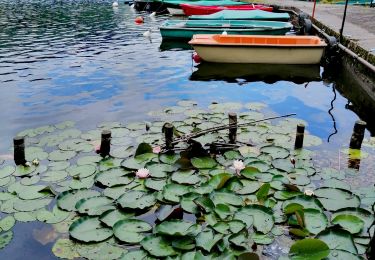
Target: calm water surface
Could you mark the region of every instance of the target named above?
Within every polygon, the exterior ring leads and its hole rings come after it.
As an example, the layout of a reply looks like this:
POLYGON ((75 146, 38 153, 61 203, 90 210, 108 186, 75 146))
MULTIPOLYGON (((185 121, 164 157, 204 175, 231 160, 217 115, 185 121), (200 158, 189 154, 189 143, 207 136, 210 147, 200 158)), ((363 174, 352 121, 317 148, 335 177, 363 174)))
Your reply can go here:
MULTIPOLYGON (((140 14, 123 4, 118 8, 112 8, 111 2, 99 1, 21 1, 0 0, 0 152, 6 153, 11 144, 12 137, 23 129, 70 120, 77 121, 78 128, 93 129, 97 123, 105 121, 120 121, 127 122, 148 119, 147 112, 172 105, 182 99, 192 99, 205 107, 213 101, 248 102, 258 101, 268 103, 270 114, 296 113, 309 123, 308 130, 324 140, 323 149, 328 151, 333 160, 341 147, 348 144, 353 126, 359 115, 344 107, 349 101, 343 96, 350 96, 335 89, 343 75, 335 75, 328 80, 323 69, 318 67, 252 66, 225 66, 208 64, 194 65, 191 58, 193 51, 172 49, 177 45, 162 43, 158 27, 168 16, 159 16, 152 19, 144 12, 145 21, 144 25, 135 25, 134 18, 140 14), (151 40, 143 37, 143 32, 152 29, 151 40)), ((27 255, 33 254, 36 259, 53 259, 50 250, 52 243, 44 246, 32 239, 34 230, 43 230, 44 226, 40 223, 35 225, 19 224, 14 228, 16 243, 12 243, 2 253, 15 259, 23 259, 27 255)), ((359 114, 371 114, 375 111, 358 108, 359 114)))

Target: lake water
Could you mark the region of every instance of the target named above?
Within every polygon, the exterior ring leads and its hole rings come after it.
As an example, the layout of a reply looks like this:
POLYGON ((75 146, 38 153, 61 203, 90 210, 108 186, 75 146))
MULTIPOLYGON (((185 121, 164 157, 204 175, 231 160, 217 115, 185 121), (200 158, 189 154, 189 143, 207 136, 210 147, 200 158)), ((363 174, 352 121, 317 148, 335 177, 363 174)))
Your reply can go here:
MULTIPOLYGON (((181 44, 162 43, 158 28, 168 16, 149 17, 147 13, 142 13, 146 22, 138 26, 133 20, 140 14, 122 3, 114 9, 109 1, 52 1, 0 0, 0 152, 6 154, 11 146, 13 136, 24 129, 71 120, 76 121, 79 129, 92 129, 101 121, 120 121, 127 122, 149 119, 148 112, 170 106, 183 99, 195 100, 201 106, 206 106, 212 102, 263 102, 267 104, 269 115, 278 114, 297 113, 297 117, 308 122, 307 130, 323 139, 322 151, 322 164, 336 164, 341 150, 348 145, 354 123, 362 114, 373 114, 375 111, 346 98, 351 93, 339 92, 344 89, 343 75, 338 74, 327 77, 322 67, 280 66, 229 66, 209 64, 196 65, 192 60, 192 50, 181 50, 181 44), (143 32, 152 30, 151 39, 143 37, 143 32), (346 108, 350 101, 355 105, 351 110, 346 108)), ((50 246, 44 247, 31 238, 35 225, 17 224, 14 230, 17 243, 12 243, 2 252, 13 259, 23 259, 22 255, 32 255, 37 259, 51 259, 50 246)), ((370 157, 361 164, 364 169, 372 166, 370 157)), ((358 179, 364 183, 367 177, 364 175, 358 179)), ((42 229, 44 225, 38 223, 37 228, 42 229)), ((366 137, 371 135, 367 130, 366 137)))

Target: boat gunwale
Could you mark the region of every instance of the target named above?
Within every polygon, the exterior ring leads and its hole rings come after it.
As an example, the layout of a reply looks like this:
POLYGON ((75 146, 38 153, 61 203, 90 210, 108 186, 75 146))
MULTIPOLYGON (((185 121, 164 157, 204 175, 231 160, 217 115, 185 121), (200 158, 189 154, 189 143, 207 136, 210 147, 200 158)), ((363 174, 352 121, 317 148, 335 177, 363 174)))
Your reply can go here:
POLYGON ((191 41, 187 42, 194 47, 195 46, 203 46, 220 48, 231 47, 250 48, 292 48, 290 47, 297 48, 323 48, 327 46, 326 42, 322 44, 322 43, 314 45, 310 44, 302 45, 303 44, 295 45, 287 45, 263 44, 264 45, 256 44, 253 45, 249 44, 245 45, 233 44, 207 44, 195 43, 191 43, 191 41))

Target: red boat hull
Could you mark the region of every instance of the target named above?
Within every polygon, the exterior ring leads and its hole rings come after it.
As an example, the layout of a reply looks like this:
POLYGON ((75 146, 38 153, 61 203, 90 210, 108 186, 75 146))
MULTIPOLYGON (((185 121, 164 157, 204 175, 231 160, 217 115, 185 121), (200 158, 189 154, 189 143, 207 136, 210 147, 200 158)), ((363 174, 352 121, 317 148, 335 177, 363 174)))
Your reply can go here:
POLYGON ((251 4, 247 5, 225 6, 203 6, 188 4, 180 4, 180 5, 184 12, 186 16, 197 15, 204 15, 211 14, 224 10, 260 10, 273 12, 273 7, 269 6, 259 5, 255 5, 251 4))

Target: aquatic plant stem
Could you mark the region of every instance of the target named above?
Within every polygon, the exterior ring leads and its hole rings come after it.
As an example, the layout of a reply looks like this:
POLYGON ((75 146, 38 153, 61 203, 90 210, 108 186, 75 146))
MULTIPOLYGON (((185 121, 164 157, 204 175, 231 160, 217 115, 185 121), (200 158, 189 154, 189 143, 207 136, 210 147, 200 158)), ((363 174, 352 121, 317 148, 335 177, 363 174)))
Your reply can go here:
MULTIPOLYGON (((292 114, 288 114, 280 116, 270 117, 258 120, 255 120, 247 123, 237 124, 232 124, 222 125, 215 127, 210 128, 193 133, 187 134, 178 138, 174 139, 171 144, 173 145, 177 144, 181 142, 186 142, 193 138, 196 138, 209 133, 239 127, 243 127, 251 125, 255 123, 261 122, 269 120, 277 119, 294 116, 297 114, 295 113, 290 113, 292 114)), ((162 150, 166 149, 166 144, 165 144, 161 146, 162 150)))

